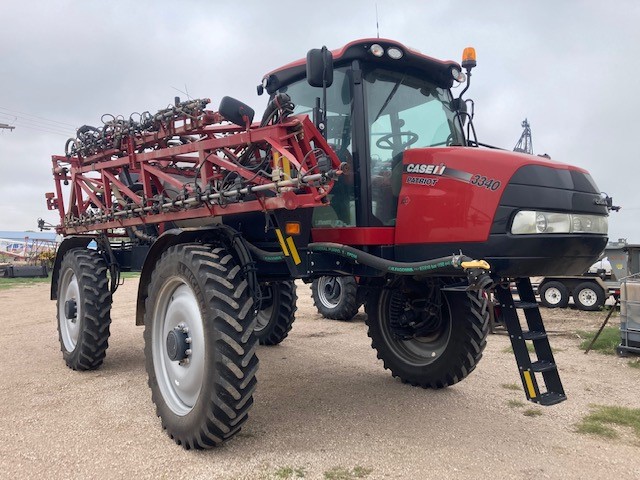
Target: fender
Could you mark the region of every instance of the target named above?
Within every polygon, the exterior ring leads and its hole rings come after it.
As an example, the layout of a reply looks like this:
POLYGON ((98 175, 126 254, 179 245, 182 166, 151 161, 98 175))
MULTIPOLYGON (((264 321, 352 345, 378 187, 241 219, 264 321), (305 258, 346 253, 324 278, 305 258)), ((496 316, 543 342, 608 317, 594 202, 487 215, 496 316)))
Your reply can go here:
POLYGON ((64 239, 57 250, 52 273, 50 297, 51 300, 57 300, 58 279, 58 275, 61 263, 64 256, 68 251, 74 248, 86 248, 91 242, 95 240, 95 237, 91 236, 69 236, 64 239))

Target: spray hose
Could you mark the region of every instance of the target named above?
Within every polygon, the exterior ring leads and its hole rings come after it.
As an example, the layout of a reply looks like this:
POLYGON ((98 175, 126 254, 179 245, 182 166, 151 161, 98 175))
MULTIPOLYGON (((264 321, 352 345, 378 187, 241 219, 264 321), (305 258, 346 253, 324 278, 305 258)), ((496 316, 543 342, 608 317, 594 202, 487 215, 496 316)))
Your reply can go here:
MULTIPOLYGON (((489 275, 491 266, 485 260, 475 260, 462 254, 444 257, 417 262, 399 262, 384 259, 352 247, 340 244, 324 243, 310 243, 307 247, 309 251, 335 254, 353 262, 368 266, 385 273, 400 275, 418 276, 432 273, 436 271, 451 268, 462 269, 466 273, 472 288, 486 288, 492 281, 489 275)), ((285 257, 282 253, 265 251, 249 244, 249 249, 259 260, 270 263, 284 261, 285 257)))

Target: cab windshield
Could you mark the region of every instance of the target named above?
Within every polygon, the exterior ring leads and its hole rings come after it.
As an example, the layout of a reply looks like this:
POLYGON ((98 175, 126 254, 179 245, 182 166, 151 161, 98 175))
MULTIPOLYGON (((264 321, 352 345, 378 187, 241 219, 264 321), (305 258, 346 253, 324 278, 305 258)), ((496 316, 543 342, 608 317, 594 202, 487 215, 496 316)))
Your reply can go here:
POLYGON ((450 107, 452 98, 449 90, 440 88, 427 80, 404 72, 374 69, 364 73, 364 87, 369 138, 370 172, 370 190, 372 194, 371 211, 374 223, 385 225, 394 225, 402 175, 402 156, 404 151, 411 148, 422 148, 463 144, 463 136, 455 113, 450 107))
MULTIPOLYGON (((359 168, 367 168, 368 189, 372 194, 364 222, 373 225, 394 225, 402 172, 402 153, 409 148, 421 148, 464 144, 462 132, 455 114, 450 105, 452 98, 449 90, 437 87, 432 82, 411 73, 374 68, 365 69, 363 74, 365 112, 354 112, 353 101, 354 89, 350 67, 335 68, 333 85, 327 89, 327 140, 342 161, 347 163, 351 168, 337 183, 332 192, 331 207, 318 209, 314 213, 314 227, 356 226, 356 203, 354 181, 359 174, 358 166, 352 166, 353 144, 353 117, 363 118, 366 124, 366 145, 358 143, 358 155, 362 163, 359 168)), ((289 94, 296 107, 294 113, 311 115, 317 98, 321 96, 321 90, 309 86, 304 79, 279 90, 289 94)))

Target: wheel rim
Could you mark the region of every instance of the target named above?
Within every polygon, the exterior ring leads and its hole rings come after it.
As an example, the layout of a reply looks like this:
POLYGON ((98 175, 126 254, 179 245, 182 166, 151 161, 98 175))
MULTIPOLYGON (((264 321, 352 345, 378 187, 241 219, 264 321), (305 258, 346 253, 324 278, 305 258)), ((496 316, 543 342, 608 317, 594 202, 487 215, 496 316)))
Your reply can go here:
POLYGON ((80 320, 82 317, 82 304, 80 300, 80 290, 77 277, 72 269, 66 269, 62 277, 61 286, 61 293, 58 300, 58 312, 60 335, 64 346, 67 351, 71 352, 75 350, 78 340, 80 332, 80 320), (68 317, 66 312, 65 305, 68 301, 73 301, 76 305, 76 313, 75 317, 68 317))
POLYGON ((562 298, 562 295, 559 289, 555 287, 550 287, 545 291, 544 296, 544 297, 548 304, 555 305, 559 304, 562 298))
POLYGON ((319 301, 327 308, 332 309, 336 308, 339 304, 343 289, 343 282, 341 277, 328 277, 321 277, 318 281, 318 289, 317 287, 319 301))
POLYGON ((196 296, 190 286, 181 277, 172 277, 166 281, 158 295, 158 301, 155 307, 153 318, 152 337, 152 354, 154 368, 159 388, 166 404, 175 414, 183 416, 190 412, 195 405, 201 390, 204 379, 205 359, 205 346, 203 320, 196 296), (183 331, 191 340, 189 346, 191 351, 185 360, 176 361, 170 359, 167 347, 167 337, 171 331, 176 329, 183 331))
POLYGON ((587 307, 593 307, 597 302, 597 296, 595 291, 589 288, 585 288, 581 290, 578 295, 578 298, 581 304, 587 307))
POLYGON ((451 333, 451 320, 449 304, 446 297, 441 311, 442 313, 438 330, 432 334, 427 336, 416 337, 411 339, 401 339, 391 331, 390 324, 390 315, 389 311, 391 294, 389 290, 379 302, 380 309, 378 316, 382 334, 387 344, 397 357, 401 358, 403 362, 416 367, 423 367, 431 364, 439 358, 443 353, 448 345, 451 333))
POLYGON ((275 295, 275 290, 274 286, 269 284, 261 286, 263 296, 262 305, 266 305, 259 310, 257 314, 257 322, 254 331, 259 332, 266 328, 272 319, 274 309, 275 295))

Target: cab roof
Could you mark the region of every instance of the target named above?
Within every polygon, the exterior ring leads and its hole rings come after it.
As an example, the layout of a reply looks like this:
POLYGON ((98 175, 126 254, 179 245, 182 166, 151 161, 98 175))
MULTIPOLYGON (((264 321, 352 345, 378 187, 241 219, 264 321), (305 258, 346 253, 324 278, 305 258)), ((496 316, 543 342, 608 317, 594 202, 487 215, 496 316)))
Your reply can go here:
MULTIPOLYGON (((458 62, 437 60, 405 46, 394 40, 375 38, 354 40, 343 47, 332 51, 334 67, 350 64, 354 60, 360 60, 398 70, 410 70, 421 76, 426 76, 438 86, 444 88, 450 88, 454 82, 450 69, 455 68, 460 69, 458 62), (403 54, 400 59, 393 59, 386 53, 391 46, 401 50, 403 54), (373 44, 378 44, 383 48, 385 53, 380 57, 376 57, 371 53, 370 49, 373 44)), ((282 86, 306 77, 306 57, 270 72, 263 77, 263 86, 266 79, 265 89, 271 95, 282 86)))

